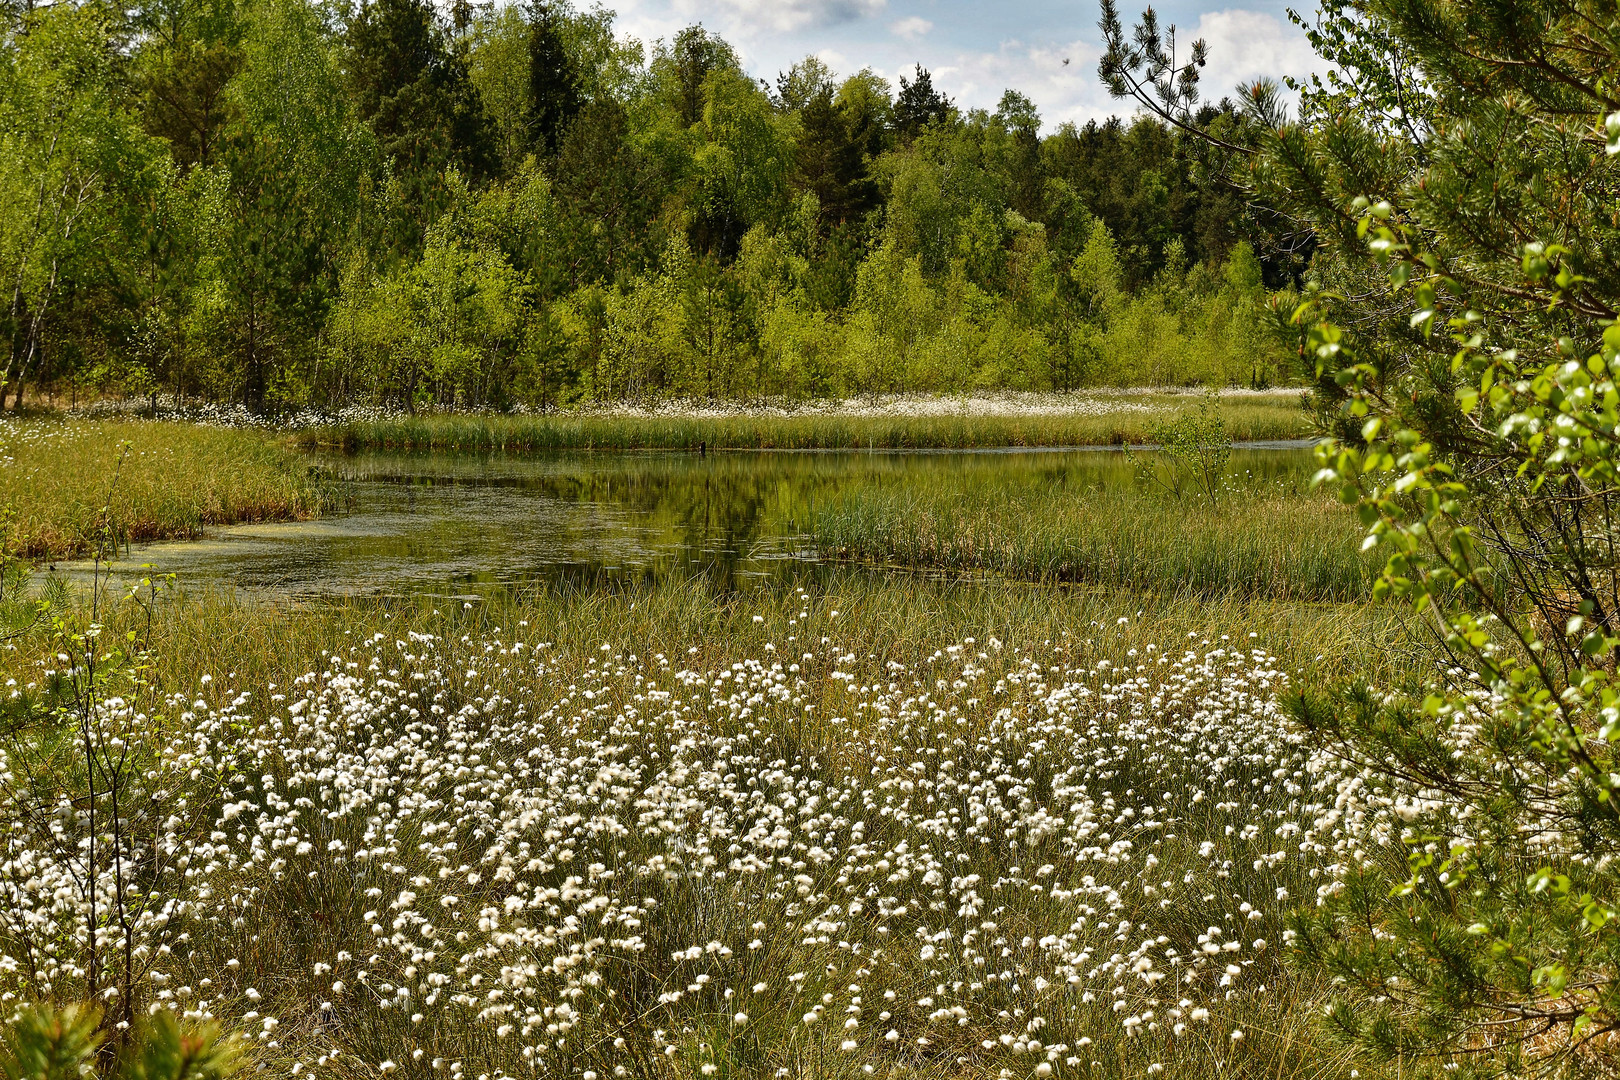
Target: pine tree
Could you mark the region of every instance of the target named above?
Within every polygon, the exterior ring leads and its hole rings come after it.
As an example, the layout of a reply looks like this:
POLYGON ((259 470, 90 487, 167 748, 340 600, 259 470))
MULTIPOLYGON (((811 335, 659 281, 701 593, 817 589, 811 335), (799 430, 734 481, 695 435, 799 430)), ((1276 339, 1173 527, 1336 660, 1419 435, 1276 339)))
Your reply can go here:
POLYGON ((878 189, 868 172, 866 156, 848 116, 835 103, 831 84, 816 89, 799 111, 800 131, 796 149, 796 184, 802 190, 814 192, 818 199, 822 223, 826 228, 861 219, 877 202, 878 189))
POLYGON ((706 83, 711 73, 722 70, 739 71, 736 55, 728 44, 698 24, 679 31, 670 49, 660 53, 654 60, 651 73, 660 91, 681 127, 689 128, 701 121, 706 103, 706 83))
POLYGON ((578 74, 560 35, 556 17, 550 4, 538 1, 530 9, 529 57, 530 126, 536 151, 548 157, 556 156, 569 125, 578 113, 582 104, 578 74))
POLYGON ((132 65, 135 85, 141 96, 141 118, 146 131, 168 140, 175 161, 183 167, 210 164, 227 114, 227 85, 241 67, 243 20, 232 0, 185 0, 179 3, 149 3, 136 10, 132 21, 143 38, 132 65))
POLYGON ((1611 524, 1620 510, 1620 222, 1611 193, 1620 188, 1620 101, 1610 84, 1620 56, 1611 3, 1582 0, 1372 0, 1324 6, 1312 37, 1343 68, 1304 96, 1312 124, 1287 123, 1274 85, 1246 87, 1247 130, 1204 131, 1191 111, 1203 49, 1179 68, 1147 15, 1128 40, 1109 1, 1104 3, 1105 82, 1218 148, 1246 158, 1248 192, 1278 208, 1321 249, 1297 323, 1334 442, 1321 449, 1321 480, 1358 508, 1371 545, 1389 554, 1377 594, 1409 606, 1438 637, 1437 675, 1412 691, 1361 686, 1301 690, 1290 703, 1295 718, 1354 770, 1320 827, 1342 857, 1338 870, 1297 912, 1295 957, 1331 980, 1327 1025, 1361 1053, 1400 1060, 1407 1075, 1612 1074, 1620 1011, 1620 570, 1611 524))
POLYGON ((928 126, 948 119, 953 110, 951 101, 934 89, 930 72, 917 64, 915 68, 913 81, 900 77, 901 90, 894 104, 894 125, 905 141, 913 139, 928 126))
POLYGON ((358 114, 367 122, 407 190, 408 200, 419 207, 437 205, 433 193, 440 188, 438 176, 452 164, 475 182, 493 174, 497 160, 493 135, 462 56, 454 52, 430 0, 371 0, 359 8, 349 26, 350 74, 358 114))
POLYGON ((565 137, 555 167, 555 191, 558 202, 557 288, 573 289, 595 283, 612 283, 642 270, 654 257, 657 240, 653 235, 659 177, 654 166, 630 141, 629 118, 623 106, 608 98, 587 103, 565 137))

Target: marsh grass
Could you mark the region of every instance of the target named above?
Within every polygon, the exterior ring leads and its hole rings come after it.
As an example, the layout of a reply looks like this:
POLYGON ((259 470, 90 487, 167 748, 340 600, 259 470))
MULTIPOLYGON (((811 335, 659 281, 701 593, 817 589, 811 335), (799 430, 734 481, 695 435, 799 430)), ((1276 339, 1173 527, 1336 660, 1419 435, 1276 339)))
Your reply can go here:
POLYGON ((332 488, 311 474, 305 459, 282 439, 264 432, 164 422, 35 420, 0 423, 0 504, 6 516, 0 523, 0 554, 35 560, 65 558, 87 552, 103 535, 116 544, 197 537, 205 526, 310 518, 335 501, 332 488))
MULTIPOLYGON (((602 648, 643 655, 689 653, 707 663, 763 654, 767 643, 783 644, 794 633, 798 592, 786 582, 740 592, 719 591, 696 578, 600 586, 563 582, 532 589, 497 592, 478 600, 428 595, 386 599, 361 598, 288 607, 208 589, 160 597, 153 626, 153 676, 160 686, 183 685, 203 671, 258 689, 294 678, 310 658, 374 633, 424 632, 455 638, 507 631, 524 622, 557 647, 560 656, 587 658, 602 648)), ((1397 611, 1357 604, 1286 601, 1239 595, 1212 597, 1170 592, 1152 597, 1115 589, 1047 587, 1013 581, 957 581, 937 576, 851 572, 808 584, 821 608, 837 612, 842 635, 865 643, 862 661, 878 669, 891 660, 910 664, 945 641, 976 635, 1027 645, 1064 639, 1090 643, 1097 657, 1122 664, 1131 650, 1196 636, 1233 642, 1261 641, 1289 670, 1316 678, 1364 677, 1386 683, 1402 677, 1407 654, 1393 646, 1404 637, 1397 611)))
POLYGON ((926 477, 906 488, 853 487, 817 507, 807 526, 813 544, 827 557, 871 564, 959 572, 987 572, 1034 582, 1064 582, 1212 598, 1240 596, 1285 600, 1345 602, 1367 598, 1381 564, 1359 550, 1356 519, 1326 493, 1311 490, 1303 473, 1229 476, 1215 499, 1189 493, 1179 497, 1130 478, 1130 462, 1117 462, 1112 482, 1085 484, 1054 482, 966 486, 926 477))
MULTIPOLYGON (((1283 890, 1309 895, 1313 862, 1276 835, 1325 784, 1264 703, 1289 670, 1312 676, 1393 656, 1397 632, 1383 609, 1233 600, 1222 605, 1020 585, 987 586, 847 574, 826 583, 724 595, 691 581, 614 591, 556 587, 473 603, 445 598, 285 608, 209 594, 160 598, 152 627, 151 699, 184 750, 172 774, 199 820, 169 819, 173 842, 194 851, 189 872, 154 883, 163 896, 194 897, 150 935, 171 945, 142 994, 213 1015, 248 1034, 266 1068, 373 1077, 385 1060, 404 1077, 520 1075, 533 1064, 560 1075, 865 1077, 1133 1077, 1328 1077, 1349 1068, 1312 1019, 1324 987, 1296 978, 1283 963, 1283 890), (1177 981, 1156 989, 1134 961, 1148 954, 1177 981), (1201 954, 1210 927, 1234 950, 1201 954), (750 851, 772 856, 761 871, 739 872, 750 851)), ((22 648, 18 671, 50 664, 22 648)))
MULTIPOLYGON (((547 415, 428 415, 346 423, 307 431, 298 436, 305 446, 345 449, 405 449, 524 451, 576 449, 615 450, 774 449, 778 450, 939 449, 1136 445, 1146 443, 1152 423, 1196 406, 1186 395, 1146 395, 1099 399, 1096 414, 985 416, 858 416, 823 414, 724 417, 547 415)), ((1236 441, 1301 439, 1311 434, 1310 418, 1294 396, 1221 399, 1217 410, 1236 441)))

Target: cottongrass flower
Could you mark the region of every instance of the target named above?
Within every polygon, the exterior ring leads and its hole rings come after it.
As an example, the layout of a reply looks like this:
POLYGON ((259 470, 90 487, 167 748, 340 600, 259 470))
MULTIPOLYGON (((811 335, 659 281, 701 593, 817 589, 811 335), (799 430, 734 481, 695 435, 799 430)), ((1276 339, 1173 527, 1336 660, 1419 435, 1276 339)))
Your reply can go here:
MULTIPOLYGON (((1215 1024, 1248 1023, 1287 979, 1274 948, 1291 891, 1315 895, 1396 820, 1393 807, 1368 802, 1345 766, 1313 755, 1276 706, 1287 677, 1265 651, 1202 637, 1110 665, 1078 639, 1022 648, 961 640, 907 666, 834 639, 828 634, 707 668, 608 648, 562 658, 533 631, 444 638, 417 633, 356 639, 262 701, 215 682, 166 701, 164 725, 138 723, 131 704, 107 702, 99 722, 136 732, 156 813, 130 823, 118 854, 144 884, 127 932, 107 921, 112 875, 98 876, 97 907, 109 947, 135 956, 142 1003, 263 1033, 256 1054, 287 1069, 414 1069, 457 1080, 537 1074, 643 1075, 655 1061, 799 1074, 833 1048, 886 1075, 900 1068, 1060 1076, 1094 1057, 1093 1035, 1141 1073, 1174 1055, 1213 1052, 1215 1024)), ((85 823, 66 802, 53 817, 7 820, 0 860, 0 1004, 84 987, 85 823)), ((22 773, 0 755, 0 780, 15 789, 22 773)))

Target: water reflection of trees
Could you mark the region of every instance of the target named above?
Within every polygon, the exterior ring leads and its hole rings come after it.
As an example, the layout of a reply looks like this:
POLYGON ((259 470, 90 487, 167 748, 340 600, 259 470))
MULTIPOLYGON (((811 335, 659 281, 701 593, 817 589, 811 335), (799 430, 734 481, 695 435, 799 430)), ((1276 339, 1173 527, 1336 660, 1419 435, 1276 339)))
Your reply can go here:
MULTIPOLYGON (((820 507, 868 488, 880 490, 957 488, 966 494, 1001 489, 1011 497, 1033 489, 1081 488, 1112 489, 1136 484, 1135 468, 1120 454, 1103 452, 1061 453, 768 453, 574 454, 534 457, 462 454, 372 454, 346 459, 343 471, 358 480, 402 485, 412 491, 400 501, 427 510, 418 495, 430 489, 437 495, 495 488, 571 505, 592 505, 630 515, 628 524, 586 522, 571 515, 565 525, 577 549, 605 540, 614 528, 632 528, 648 558, 587 557, 559 563, 552 558, 526 572, 583 587, 605 587, 610 582, 639 582, 672 576, 706 578, 713 589, 730 590, 787 568, 792 560, 763 557, 791 550, 820 507)), ((1241 452, 1233 458, 1234 472, 1264 483, 1301 475, 1303 456, 1299 453, 1241 452)), ((469 521, 446 506, 437 511, 450 517, 411 544, 423 558, 430 558, 434 535, 450 543, 468 528, 502 531, 494 515, 469 521)), ((477 515, 481 500, 473 498, 462 514, 477 515)), ((457 575, 475 581, 486 575, 457 575)))

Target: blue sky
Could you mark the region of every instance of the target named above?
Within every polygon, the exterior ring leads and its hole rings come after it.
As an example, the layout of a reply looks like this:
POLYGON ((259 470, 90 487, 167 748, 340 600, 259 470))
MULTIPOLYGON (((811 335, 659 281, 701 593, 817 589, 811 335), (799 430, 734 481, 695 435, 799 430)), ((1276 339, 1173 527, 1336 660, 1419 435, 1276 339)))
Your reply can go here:
MULTIPOLYGON (((892 82, 918 61, 933 72, 935 85, 964 106, 992 108, 1007 87, 1019 88, 1038 104, 1046 131, 1067 119, 1079 122, 1131 111, 1129 103, 1111 101, 1095 76, 1101 41, 1095 0, 1008 2, 1004 0, 622 0, 606 3, 618 12, 618 30, 650 43, 697 21, 731 41, 752 73, 769 78, 806 54, 815 53, 843 75, 869 66, 892 82)), ((1202 36, 1211 46, 1211 62, 1204 76, 1205 97, 1218 98, 1241 81, 1260 75, 1302 74, 1318 65, 1301 32, 1286 17, 1287 2, 1251 0, 1239 6, 1217 7, 1190 0, 1173 0, 1156 6, 1163 23, 1174 23, 1183 42, 1202 36)), ((1122 20, 1132 24, 1143 5, 1125 0, 1120 6, 1122 20)))

